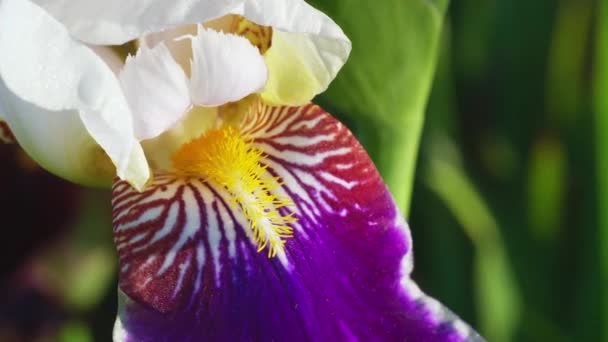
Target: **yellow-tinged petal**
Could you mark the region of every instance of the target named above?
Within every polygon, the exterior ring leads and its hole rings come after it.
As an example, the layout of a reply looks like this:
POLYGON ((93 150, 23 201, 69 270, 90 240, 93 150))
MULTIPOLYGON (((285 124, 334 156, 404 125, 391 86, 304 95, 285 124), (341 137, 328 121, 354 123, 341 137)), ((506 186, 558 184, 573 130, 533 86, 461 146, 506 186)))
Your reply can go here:
POLYGON ((148 162, 151 168, 158 171, 170 171, 172 167, 171 156, 184 144, 198 137, 211 128, 215 127, 218 115, 218 109, 214 107, 195 107, 186 114, 185 118, 172 128, 161 135, 153 139, 142 141, 142 145, 144 149, 148 162))
POLYGON ((265 102, 272 105, 287 105, 296 106, 305 104, 311 101, 314 96, 325 90, 333 78, 328 71, 324 62, 311 40, 303 35, 288 34, 274 30, 271 48, 264 54, 269 73, 269 77, 265 88, 261 95, 265 102))

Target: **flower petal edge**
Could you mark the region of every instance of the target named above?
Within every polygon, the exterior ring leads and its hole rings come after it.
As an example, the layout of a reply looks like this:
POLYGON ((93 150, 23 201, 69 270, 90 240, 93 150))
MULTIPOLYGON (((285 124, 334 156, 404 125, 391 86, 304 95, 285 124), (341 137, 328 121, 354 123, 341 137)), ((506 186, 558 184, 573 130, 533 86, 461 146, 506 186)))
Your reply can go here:
MULTIPOLYGON (((107 182, 106 172, 85 174, 80 174, 96 167, 96 163, 89 167, 83 165, 70 170, 71 165, 79 163, 76 159, 92 151, 91 135, 115 164, 118 175, 129 180, 133 185, 140 188, 144 185, 150 175, 141 147, 133 135, 131 115, 116 77, 104 61, 86 46, 72 38, 64 26, 38 6, 27 0, 5 0, 0 5, 0 49, 11 53, 0 54, 0 77, 2 81, 1 101, 5 118, 19 142, 33 158, 50 171, 65 178, 87 184, 107 182), (84 144, 71 146, 62 154, 61 149, 66 148, 67 133, 73 134, 74 139, 83 139, 84 144), (56 132, 46 132, 41 129, 46 126, 55 128, 56 132), (73 131, 62 131, 61 126, 67 127, 73 131), (52 121, 65 120, 64 125, 52 121), (79 116, 81 123, 75 122, 79 116), (96 178, 101 175, 103 180, 96 178)), ((103 161, 104 155, 85 157, 88 162, 94 157, 103 161)))

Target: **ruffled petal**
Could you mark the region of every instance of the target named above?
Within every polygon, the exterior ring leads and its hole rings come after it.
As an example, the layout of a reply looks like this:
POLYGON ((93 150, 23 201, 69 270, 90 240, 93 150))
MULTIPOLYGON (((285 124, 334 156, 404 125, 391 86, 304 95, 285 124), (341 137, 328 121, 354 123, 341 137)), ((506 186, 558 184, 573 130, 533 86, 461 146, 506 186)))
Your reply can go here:
POLYGON ((273 46, 268 52, 270 56, 267 61, 270 72, 269 88, 265 91, 264 96, 267 100, 278 104, 301 105, 311 100, 313 96, 325 90, 350 55, 351 43, 340 28, 328 17, 315 9, 302 0, 232 0, 224 1, 206 0, 194 2, 187 0, 180 0, 169 2, 162 0, 151 0, 132 2, 125 2, 121 0, 112 0, 100 2, 95 0, 81 0, 76 2, 68 0, 36 0, 67 26, 73 34, 83 41, 96 44, 119 44, 152 32, 162 31, 177 26, 201 23, 230 14, 241 15, 260 25, 270 26, 279 33, 273 36, 273 46), (298 92, 293 91, 292 81, 304 81, 298 92), (288 64, 283 61, 292 59, 288 64))
POLYGON ((0 51, 5 51, 0 56, 0 100, 6 120, 20 143, 42 166, 64 178, 85 183, 96 183, 97 173, 83 174, 95 166, 75 166, 92 158, 83 157, 90 152, 93 145, 90 135, 103 149, 116 165, 118 176, 128 180, 136 187, 142 187, 149 177, 149 171, 142 149, 134 137, 130 112, 122 94, 118 80, 108 66, 93 51, 70 36, 64 27, 41 8, 26 0, 5 0, 0 3, 0 51), (71 146, 67 146, 69 139, 71 146))
POLYGON ((263 58, 256 47, 245 38, 231 34, 227 34, 210 29, 205 29, 201 27, 197 35, 192 38, 193 59, 192 63, 191 90, 192 101, 197 105, 213 107, 222 105, 229 102, 234 102, 262 89, 267 79, 267 69, 263 58))
POLYGON ((179 39, 186 36, 194 36, 197 32, 197 25, 185 25, 159 32, 152 33, 138 39, 136 44, 140 47, 143 46, 154 47, 158 44, 163 43, 168 47, 173 57, 185 72, 188 77, 191 75, 191 70, 192 50, 191 41, 187 39, 179 39))
POLYGON ((182 68, 173 58, 167 47, 162 42, 151 49, 144 46, 140 47, 135 57, 129 56, 119 76, 124 93, 132 111, 135 136, 140 140, 150 139, 158 136, 175 125, 187 112, 191 104, 189 93, 188 80, 182 68))
POLYGON ((248 231, 249 224, 224 188, 203 179, 179 178, 170 174, 161 175, 142 193, 135 192, 125 182, 116 182, 113 191, 113 212, 114 236, 120 259, 121 310, 115 328, 115 340, 120 341, 167 340, 171 341, 244 340, 277 341, 335 341, 350 340, 375 341, 481 341, 478 335, 435 300, 423 294, 409 277, 413 266, 410 233, 387 188, 364 150, 346 128, 318 107, 309 105, 302 107, 266 107, 246 119, 241 129, 267 156, 264 162, 269 177, 280 177, 283 184, 272 192, 291 198, 295 205, 281 208, 281 214, 294 214, 299 220, 292 224, 295 236, 287 240, 284 255, 269 259, 265 252, 257 252, 248 231))

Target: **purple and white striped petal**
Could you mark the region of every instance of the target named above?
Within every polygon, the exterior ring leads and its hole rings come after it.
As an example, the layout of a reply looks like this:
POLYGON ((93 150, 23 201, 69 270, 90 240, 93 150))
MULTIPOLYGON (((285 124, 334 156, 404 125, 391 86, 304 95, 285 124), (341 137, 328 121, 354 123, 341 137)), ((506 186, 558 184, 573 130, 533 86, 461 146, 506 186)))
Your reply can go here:
POLYGON ((283 214, 293 213, 299 220, 292 224, 295 236, 287 240, 283 257, 268 258, 266 252, 258 252, 248 233, 249 224, 239 208, 230 203, 230 195, 220 186, 198 179, 181 179, 171 174, 157 175, 153 183, 141 194, 122 181, 115 183, 113 193, 114 235, 121 265, 120 288, 123 300, 115 329, 115 340, 124 341, 303 341, 479 341, 483 339, 434 299, 423 294, 409 277, 413 267, 412 247, 409 229, 400 215, 388 190, 366 153, 347 128, 314 104, 301 107, 263 107, 244 121, 241 130, 265 153, 269 176, 280 177, 283 183, 276 191, 291 198, 295 206, 281 208, 283 214))

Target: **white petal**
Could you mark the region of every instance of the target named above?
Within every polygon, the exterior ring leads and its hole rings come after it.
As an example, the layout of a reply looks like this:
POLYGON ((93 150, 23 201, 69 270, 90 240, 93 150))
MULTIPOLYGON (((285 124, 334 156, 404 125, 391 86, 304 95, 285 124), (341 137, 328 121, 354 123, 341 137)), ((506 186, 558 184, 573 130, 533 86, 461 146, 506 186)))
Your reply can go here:
POLYGON ((0 56, 0 67, 2 111, 21 145, 46 168, 69 179, 85 179, 90 176, 75 174, 86 169, 68 170, 70 164, 62 165, 71 158, 79 158, 90 145, 90 141, 85 143, 87 131, 103 149, 116 165, 118 176, 129 181, 135 186, 141 188, 150 175, 141 146, 134 137, 131 114, 117 79, 109 67, 90 49, 70 36, 64 27, 41 8, 25 0, 5 0, 0 3, 0 56), (61 151, 70 139, 74 140, 67 150, 61 151), (77 114, 82 121, 80 126, 75 122, 77 114))
POLYGON ((286 32, 306 33, 341 40, 348 41, 341 30, 331 19, 302 0, 201 0, 197 1, 187 0, 168 1, 164 0, 107 0, 103 1, 93 0, 34 0, 69 28, 73 35, 86 42, 103 45, 112 45, 121 44, 149 33, 163 31, 169 28, 189 24, 197 24, 229 14, 241 15, 261 25, 270 26, 286 32))
POLYGON ((197 25, 186 25, 167 30, 146 35, 137 41, 140 46, 154 47, 162 42, 168 47, 173 57, 176 61, 183 69, 188 77, 191 73, 190 70, 192 55, 191 41, 187 39, 178 39, 185 36, 196 35, 197 31, 197 25))
MULTIPOLYGON (((306 95, 300 98, 310 99, 313 95, 324 91, 348 58, 351 48, 351 43, 340 28, 328 17, 301 0, 201 0, 195 2, 191 0, 143 0, 135 1, 113 0, 100 1, 96 0, 36 0, 67 25, 73 34, 83 41, 100 44, 119 44, 151 32, 162 31, 168 28, 189 24, 201 23, 228 14, 239 14, 261 25, 270 26, 286 34, 284 41, 288 42, 297 38, 297 44, 288 47, 286 58, 294 53, 302 53, 302 57, 296 63, 300 67, 290 70, 303 75, 294 75, 295 79, 307 79, 311 82, 306 85, 306 95), (305 44, 301 40, 309 40, 305 44)), ((269 89, 265 97, 278 102, 285 101, 278 94, 283 89, 269 89)), ((273 74, 273 66, 269 64, 270 80, 285 76, 273 74)), ((274 54, 284 54, 276 49, 274 54)), ((287 83, 278 79, 276 83, 287 83)), ((283 66, 277 70, 286 70, 283 66)))
POLYGON ((123 70, 119 76, 124 93, 133 113, 133 122, 135 135, 139 140, 150 139, 156 137, 176 124, 186 113, 190 104, 188 81, 182 68, 178 65, 165 45, 161 43, 152 49, 142 46, 135 57, 128 57, 123 70))
POLYGON ((267 77, 267 69, 263 58, 260 54, 258 49, 245 38, 231 34, 227 34, 210 29, 200 29, 198 35, 192 39, 193 60, 192 69, 191 96, 194 103, 201 106, 218 106, 230 102, 234 102, 260 90, 264 87, 267 77))
POLYGON ((2 110, 8 113, 20 113, 16 115, 5 115, 11 130, 17 138, 22 148, 43 167, 53 173, 73 182, 93 186, 109 186, 115 174, 115 170, 112 164, 105 154, 87 132, 77 112, 73 110, 51 112, 35 105, 21 100, 6 88, 4 83, 0 81, 0 100, 2 110))

